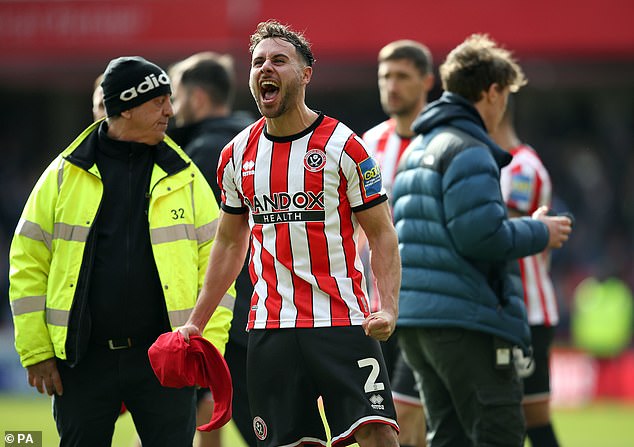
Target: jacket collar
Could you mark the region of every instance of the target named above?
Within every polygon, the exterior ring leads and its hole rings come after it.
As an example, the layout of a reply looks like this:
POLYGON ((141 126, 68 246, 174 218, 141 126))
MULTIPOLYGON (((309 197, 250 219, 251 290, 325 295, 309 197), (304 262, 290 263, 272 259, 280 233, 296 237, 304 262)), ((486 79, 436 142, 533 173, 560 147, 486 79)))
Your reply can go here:
MULTIPOLYGON (((70 153, 65 156, 67 160, 83 169, 88 171, 96 163, 96 153, 100 140, 104 142, 110 139, 107 135, 108 126, 105 120, 97 125, 93 124, 93 130, 88 129, 88 133, 84 132, 85 136, 70 153)), ((154 152, 154 162, 165 171, 169 176, 186 168, 191 163, 181 157, 165 140, 154 146, 149 146, 154 152)), ((141 143, 129 143, 132 145, 141 145, 141 143)))
POLYGON ((413 124, 413 128, 417 133, 425 135, 431 134, 433 131, 442 127, 454 127, 460 129, 483 143, 490 151, 499 167, 505 166, 511 161, 512 156, 496 144, 487 133, 485 125, 480 115, 477 110, 471 103, 461 96, 457 94, 449 92, 444 92, 442 96, 437 100, 429 104, 417 118, 413 124))

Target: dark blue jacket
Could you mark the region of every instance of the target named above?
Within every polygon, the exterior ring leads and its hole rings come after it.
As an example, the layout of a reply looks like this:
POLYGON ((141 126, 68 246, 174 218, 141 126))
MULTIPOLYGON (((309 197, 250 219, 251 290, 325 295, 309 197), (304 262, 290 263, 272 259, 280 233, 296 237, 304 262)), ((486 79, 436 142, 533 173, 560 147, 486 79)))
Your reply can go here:
POLYGON ((529 327, 526 318, 522 292, 511 279, 509 270, 519 268, 516 259, 543 251, 548 243, 548 231, 546 225, 530 218, 509 219, 499 184, 500 168, 509 163, 512 157, 492 141, 477 110, 461 96, 445 92, 440 99, 428 105, 412 126, 418 135, 402 159, 393 189, 394 218, 398 236, 403 269, 399 303, 400 310, 397 325, 401 327, 457 327, 494 334, 526 349, 530 343, 529 327))

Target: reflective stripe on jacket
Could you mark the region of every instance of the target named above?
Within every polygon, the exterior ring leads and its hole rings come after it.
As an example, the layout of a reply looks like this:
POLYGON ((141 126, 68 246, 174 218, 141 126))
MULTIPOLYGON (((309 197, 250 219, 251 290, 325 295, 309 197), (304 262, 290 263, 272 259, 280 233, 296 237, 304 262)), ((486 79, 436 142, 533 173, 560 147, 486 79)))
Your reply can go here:
MULTIPOLYGON (((69 162, 68 157, 100 126, 98 121, 89 127, 47 167, 32 191, 17 226, 10 250, 10 302, 14 320, 16 349, 25 367, 53 357, 65 359, 69 320, 88 236, 97 214, 103 193, 103 187, 96 164, 86 169, 69 162)), ((154 164, 150 180, 148 216, 151 244, 163 291, 171 327, 175 328, 184 324, 193 308, 202 285, 219 213, 212 191, 199 170, 170 138, 166 137, 162 143, 164 150, 172 151, 186 163, 185 168, 169 175, 158 164, 154 164)), ((227 341, 236 291, 232 285, 202 333, 223 353, 227 341)))

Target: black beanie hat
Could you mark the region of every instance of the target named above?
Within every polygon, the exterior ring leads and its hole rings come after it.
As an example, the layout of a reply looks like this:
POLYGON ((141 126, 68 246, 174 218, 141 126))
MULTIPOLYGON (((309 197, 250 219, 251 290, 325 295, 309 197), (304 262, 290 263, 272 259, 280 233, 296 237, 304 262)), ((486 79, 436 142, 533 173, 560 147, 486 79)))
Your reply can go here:
POLYGON ((105 71, 101 85, 103 89, 105 109, 108 117, 118 115, 122 112, 138 106, 158 96, 171 93, 170 80, 167 74, 158 66, 138 56, 122 57, 111 60, 105 71))

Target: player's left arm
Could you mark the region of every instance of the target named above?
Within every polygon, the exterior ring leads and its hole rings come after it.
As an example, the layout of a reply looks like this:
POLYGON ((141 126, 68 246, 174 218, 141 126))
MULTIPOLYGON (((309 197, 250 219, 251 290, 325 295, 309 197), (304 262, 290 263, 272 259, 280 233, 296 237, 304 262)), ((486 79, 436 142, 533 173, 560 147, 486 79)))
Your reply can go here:
POLYGON ((363 325, 366 334, 381 341, 387 340, 394 331, 398 314, 398 297, 401 280, 401 263, 396 232, 393 225, 390 211, 387 201, 354 213, 367 237, 370 249, 370 259, 372 271, 376 279, 381 303, 381 310, 371 314, 364 320, 363 325))

